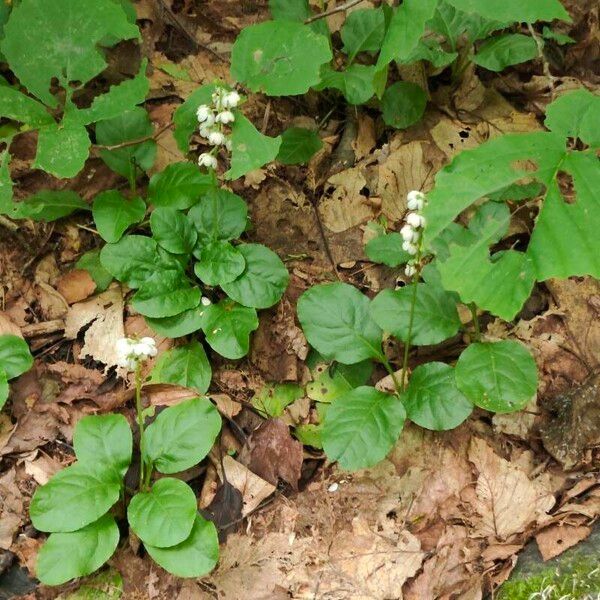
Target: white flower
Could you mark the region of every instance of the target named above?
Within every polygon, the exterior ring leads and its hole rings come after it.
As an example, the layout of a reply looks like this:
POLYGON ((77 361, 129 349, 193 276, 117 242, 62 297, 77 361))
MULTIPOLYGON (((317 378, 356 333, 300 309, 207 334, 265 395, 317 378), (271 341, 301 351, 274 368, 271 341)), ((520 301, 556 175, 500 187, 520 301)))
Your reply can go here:
POLYGON ((207 105, 203 104, 198 107, 198 108, 196 112, 197 118, 200 123, 207 121, 207 120, 212 114, 211 108, 207 105))
POLYGON ((225 143, 226 149, 229 151, 233 150, 232 149, 232 141, 231 139, 227 139, 225 143))
POLYGON ((416 242, 419 240, 420 236, 419 232, 415 230, 412 226, 407 224, 401 228, 400 233, 404 241, 411 242, 416 242))
POLYGON ((230 111, 229 110, 225 110, 225 111, 219 113, 216 117, 216 122, 227 124, 232 122, 236 119, 235 118, 234 114, 230 111))
POLYGON ((140 340, 136 340, 131 338, 124 338, 117 340, 116 344, 117 358, 117 365, 131 371, 136 369, 139 363, 157 355, 157 350, 155 340, 149 337, 145 337, 140 340))
POLYGON ((416 213, 409 213, 406 217, 406 223, 414 228, 421 228, 425 226, 425 221, 424 217, 416 213))
POLYGON ((224 108, 235 108, 239 103, 241 99, 240 95, 234 90, 223 96, 222 101, 224 108))
POLYGON ((198 158, 198 166, 205 166, 209 168, 216 169, 217 167, 217 160, 214 156, 209 153, 202 153, 198 158))
POLYGON ((207 297, 203 296, 201 299, 201 304, 206 307, 212 304, 211 300, 207 297))
POLYGON ((199 132, 200 136, 204 138, 208 138, 210 134, 213 131, 209 128, 204 126, 204 125, 199 128, 199 132))
POLYGON ((415 275, 417 270, 415 266, 412 264, 407 264, 405 268, 405 272, 406 276, 411 277, 415 275))
POLYGON ((209 143, 216 146, 221 145, 225 143, 226 139, 224 134, 218 131, 214 131, 209 134, 208 139, 209 143))
POLYGON ((208 128, 212 127, 215 123, 216 122, 216 118, 214 114, 211 113, 207 118, 203 124, 204 126, 208 128))
POLYGON ((418 250, 417 245, 416 247, 413 243, 406 241, 402 244, 402 246, 403 250, 412 255, 416 255, 418 250))
POLYGON ((418 211, 422 210, 426 199, 424 194, 420 191, 412 190, 407 195, 407 205, 410 210, 418 210, 418 211))

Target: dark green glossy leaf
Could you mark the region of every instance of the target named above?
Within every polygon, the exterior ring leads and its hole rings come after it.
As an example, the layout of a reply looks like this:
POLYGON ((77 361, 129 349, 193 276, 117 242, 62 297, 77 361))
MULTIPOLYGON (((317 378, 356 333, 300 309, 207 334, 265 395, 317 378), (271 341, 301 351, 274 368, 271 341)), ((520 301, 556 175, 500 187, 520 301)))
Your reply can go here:
POLYGON ((126 230, 132 225, 141 221, 144 217, 146 210, 146 206, 142 198, 136 197, 130 200, 125 198, 121 193, 116 190, 109 190, 100 193, 95 197, 92 208, 92 214, 98 231, 103 239, 110 243, 115 243, 119 241, 126 230))
POLYGON ((200 306, 170 317, 156 319, 145 317, 146 322, 154 331, 160 335, 171 338, 177 338, 185 336, 199 330, 202 326, 205 307, 201 304, 200 306))
POLYGON ((33 365, 33 359, 28 346, 24 339, 18 336, 10 334, 0 335, 0 368, 6 375, 9 380, 18 376, 29 370, 33 365))
POLYGON ((228 242, 222 240, 218 240, 209 243, 208 245, 202 247, 199 253, 199 262, 195 264, 194 271, 196 275, 201 281, 207 285, 214 286, 231 282, 241 275, 245 268, 245 260, 243 255, 233 246, 228 242))
POLYGON ((156 207, 168 207, 183 210, 190 208, 199 201, 201 197, 215 187, 214 177, 210 174, 202 173, 195 164, 188 162, 171 163, 162 171, 153 175, 150 180, 148 191, 148 202, 156 207))
POLYGON ((150 224, 153 236, 159 245, 169 252, 176 254, 190 254, 195 246, 198 235, 190 219, 180 211, 174 208, 164 207, 158 207, 153 210, 150 219, 150 224))
POLYGON ((185 345, 166 351, 160 355, 151 373, 151 383, 169 383, 195 389, 199 394, 203 394, 208 390, 212 376, 212 370, 203 346, 197 341, 193 341, 185 345))
POLYGON ((283 164, 289 165, 294 164, 303 164, 309 161, 312 156, 322 148, 323 144, 317 132, 308 129, 297 127, 292 127, 285 130, 281 136, 281 145, 276 159, 283 164))
POLYGON ((199 287, 192 287, 182 273, 171 270, 158 272, 154 278, 144 283, 132 298, 131 306, 142 315, 153 318, 171 317, 198 306, 201 298, 201 293, 199 287))

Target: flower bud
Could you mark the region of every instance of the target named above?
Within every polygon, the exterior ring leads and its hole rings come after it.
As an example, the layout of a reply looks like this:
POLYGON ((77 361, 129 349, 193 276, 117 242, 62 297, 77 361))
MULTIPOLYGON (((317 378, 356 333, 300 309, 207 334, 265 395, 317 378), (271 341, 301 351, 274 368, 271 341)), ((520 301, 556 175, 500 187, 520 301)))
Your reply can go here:
POLYGON ((211 115, 212 117, 212 112, 209 106, 204 104, 203 104, 198 107, 198 108, 196 112, 197 118, 200 123, 202 123, 206 121, 211 115))
POLYGON ((229 110, 225 110, 225 111, 219 113, 216 117, 216 121, 223 124, 227 124, 232 122, 236 119, 235 118, 234 114, 230 111, 229 110))
POLYGON ((411 255, 416 255, 418 250, 417 246, 410 242, 406 241, 402 244, 402 249, 411 255))
POLYGON ((209 153, 202 153, 198 158, 198 165, 202 167, 203 166, 214 169, 218 168, 217 167, 217 160, 214 156, 209 153))
POLYGON ((424 194, 420 191, 412 190, 407 195, 407 205, 410 210, 415 210, 419 211, 422 210, 426 199, 424 194))
POLYGON ((235 108, 239 103, 241 99, 240 95, 234 90, 226 94, 225 94, 222 100, 222 103, 225 108, 235 108))
POLYGON ((425 226, 425 218, 420 215, 416 213, 409 213, 406 217, 406 223, 414 228, 421 228, 425 226))
POLYGON ((214 131, 209 134, 208 139, 209 143, 215 146, 221 145, 225 143, 225 138, 224 134, 218 131, 214 131))

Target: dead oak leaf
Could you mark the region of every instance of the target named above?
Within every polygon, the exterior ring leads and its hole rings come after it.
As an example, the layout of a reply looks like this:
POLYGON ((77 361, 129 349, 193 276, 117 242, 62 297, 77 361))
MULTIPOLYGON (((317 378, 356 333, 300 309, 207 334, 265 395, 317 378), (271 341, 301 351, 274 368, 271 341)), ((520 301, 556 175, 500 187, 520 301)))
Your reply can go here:
POLYGON ((69 305, 82 301, 86 299, 93 294, 96 288, 96 284, 90 275, 89 272, 83 269, 76 269, 63 274, 60 278, 57 284, 57 290, 62 295, 69 305))
POLYGON ((575 526, 559 524, 555 524, 540 531, 535 537, 540 552, 544 561, 554 558, 569 548, 575 545, 589 536, 592 531, 591 527, 583 525, 575 526))

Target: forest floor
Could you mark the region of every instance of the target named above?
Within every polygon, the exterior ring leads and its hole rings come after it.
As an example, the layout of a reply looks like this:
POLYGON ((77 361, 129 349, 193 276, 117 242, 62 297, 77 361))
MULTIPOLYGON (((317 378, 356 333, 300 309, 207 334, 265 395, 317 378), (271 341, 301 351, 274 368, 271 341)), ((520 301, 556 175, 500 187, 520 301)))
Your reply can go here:
MULTIPOLYGON (((589 536, 600 513, 600 284, 584 277, 539 284, 514 324, 490 319, 484 325, 487 339, 516 338, 532 349, 540 372, 539 394, 523 412, 494 416, 477 409, 469 420, 454 431, 434 434, 409 425, 389 457, 372 469, 349 474, 326 462, 323 455, 306 446, 301 453, 282 421, 261 419, 248 405, 267 382, 306 382, 310 376, 304 362, 309 348, 295 320, 295 302, 302 291, 316 282, 343 280, 372 295, 395 281, 398 272, 365 260, 364 244, 372 232, 366 223, 384 216, 392 227, 404 216, 404 197, 410 189, 432 189, 434 174, 461 150, 503 133, 541 129, 544 108, 557 93, 583 85, 594 91, 599 88, 600 32, 598 3, 592 0, 566 2, 574 21, 563 29, 577 41, 550 58, 551 82, 540 60, 481 79, 473 68, 455 89, 439 83, 422 123, 398 133, 384 132, 375 112, 363 107, 347 110, 333 98, 324 102, 315 95, 281 100, 252 95, 244 110, 259 128, 276 135, 287 126, 320 123, 324 147, 306 167, 271 166, 251 173, 233 187, 249 203, 254 229, 247 235, 275 250, 285 260, 292 278, 281 305, 262 313, 249 358, 235 362, 214 359, 211 395, 229 422, 207 465, 188 471, 185 476, 224 529, 220 563, 214 573, 198 581, 174 578, 141 554, 133 538, 120 546, 108 571, 86 583, 88 591, 105 590, 101 598, 263 600, 289 599, 478 599, 489 597, 510 575, 524 546, 534 539, 543 558, 550 559, 589 536), (224 472, 228 482, 242 493, 242 507, 225 492, 215 496, 224 472), (244 448, 245 464, 231 457, 244 448)), ((51 224, 20 222, 14 230, 0 222, 0 332, 25 336, 36 358, 35 368, 15 381, 9 406, 0 416, 0 597, 11 597, 9 586, 19 565, 34 574, 35 555, 43 540, 28 521, 28 504, 34 489, 72 460, 72 427, 82 415, 116 410, 132 418, 132 384, 115 376, 115 341, 125 334, 152 335, 141 317, 124 308, 124 292, 117 284, 97 296, 91 279, 72 265, 83 252, 101 244, 88 219, 79 214, 51 224)), ((143 36, 142 53, 150 58, 151 91, 146 105, 159 134, 155 172, 182 157, 167 126, 174 109, 199 85, 219 78, 229 80, 229 51, 242 27, 268 18, 266 0, 139 0, 135 4, 143 36), (175 63, 190 76, 178 79, 164 71, 175 63)), ((23 134, 13 146, 12 175, 20 198, 42 189, 76 189, 86 200, 124 182, 92 156, 76 179, 60 182, 31 167, 35 137, 23 134)), ((137 73, 140 48, 123 42, 112 52, 110 68, 120 75, 137 73)), ((82 582, 56 589, 30 586, 22 580, 22 598, 88 598, 100 596, 71 595, 82 582)), ((464 345, 459 337, 435 352, 422 348, 411 355, 411 367, 433 358, 452 361, 464 345)), ((176 402, 190 392, 170 386, 147 386, 144 401, 156 405, 176 402)), ((281 420, 289 425, 311 420, 311 400, 302 397, 287 408, 281 420)), ((530 222, 515 223, 526 234, 530 222)), ((168 349, 173 341, 162 339, 159 347, 168 349)), ((335 32, 338 14, 329 23, 335 32)))

